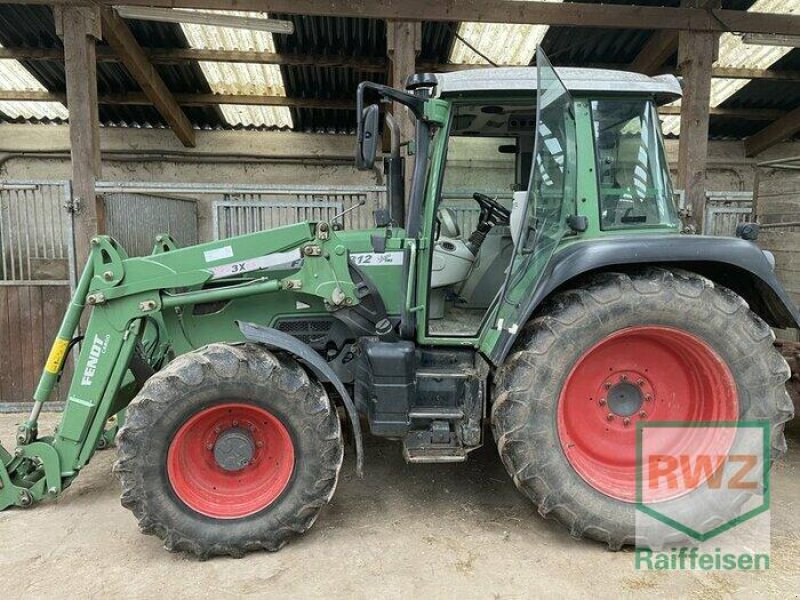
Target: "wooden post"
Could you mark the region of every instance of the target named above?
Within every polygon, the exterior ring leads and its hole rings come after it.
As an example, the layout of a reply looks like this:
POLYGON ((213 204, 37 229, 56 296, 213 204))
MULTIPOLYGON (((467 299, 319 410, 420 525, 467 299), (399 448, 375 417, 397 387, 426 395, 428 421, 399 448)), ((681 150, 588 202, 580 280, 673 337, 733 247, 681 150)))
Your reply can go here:
POLYGON ((126 23, 113 9, 105 8, 101 10, 102 27, 105 33, 105 38, 110 47, 114 50, 130 73, 184 146, 195 147, 195 134, 191 123, 177 102, 174 96, 160 76, 157 70, 150 61, 126 23))
POLYGON ((91 237, 103 229, 102 210, 98 208, 98 199, 95 193, 95 180, 100 174, 101 164, 100 155, 95 43, 101 36, 100 14, 96 8, 85 6, 55 6, 54 11, 57 33, 64 41, 64 54, 71 149, 74 236, 77 267, 79 271, 88 256, 91 237))
MULTIPOLYGON (((712 75, 712 66, 716 56, 718 45, 718 34, 713 32, 680 31, 679 35, 678 66, 684 78, 683 95, 681 102, 681 115, 678 160, 678 187, 684 189, 686 205, 691 212, 687 220, 687 226, 702 234, 705 206, 705 180, 708 145, 710 92, 712 75)), ((704 0, 683 0, 682 6, 695 7, 704 0)))
MULTIPOLYGON (((421 24, 417 23, 391 20, 386 22, 387 30, 387 52, 390 64, 389 77, 390 85, 398 89, 405 90, 406 79, 416 71, 416 58, 421 49, 421 24)), ((415 129, 415 124, 406 107, 395 106, 394 115, 398 121, 402 142, 414 141, 415 129)), ((405 181, 406 193, 410 192, 410 183, 413 170, 412 158, 408 156, 406 149, 405 181)))

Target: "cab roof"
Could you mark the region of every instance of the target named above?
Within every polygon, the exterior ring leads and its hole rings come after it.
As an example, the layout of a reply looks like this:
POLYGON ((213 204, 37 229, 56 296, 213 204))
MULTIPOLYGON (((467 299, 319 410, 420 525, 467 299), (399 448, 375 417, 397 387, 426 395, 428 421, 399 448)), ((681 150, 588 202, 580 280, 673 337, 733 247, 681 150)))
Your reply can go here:
MULTIPOLYGON (((659 102, 668 102, 679 98, 682 94, 679 80, 674 75, 662 75, 651 77, 638 73, 604 69, 564 67, 555 67, 557 74, 569 91, 576 94, 654 95, 659 102)), ((481 68, 437 74, 438 85, 436 94, 440 96, 465 92, 476 92, 537 91, 537 68, 533 67, 513 67, 481 68)))

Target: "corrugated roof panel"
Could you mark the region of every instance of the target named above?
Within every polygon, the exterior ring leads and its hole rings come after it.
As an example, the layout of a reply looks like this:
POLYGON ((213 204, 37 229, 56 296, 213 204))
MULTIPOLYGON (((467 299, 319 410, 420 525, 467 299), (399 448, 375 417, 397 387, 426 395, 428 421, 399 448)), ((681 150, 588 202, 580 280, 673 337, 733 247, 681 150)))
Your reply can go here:
POLYGON ((264 106, 220 104, 219 107, 225 119, 229 124, 247 127, 268 127, 291 128, 292 124, 291 115, 288 107, 264 106))
MULTIPOLYGON (((275 18, 291 21, 295 27, 294 35, 278 35, 273 38, 278 53, 304 53, 325 55, 386 58, 386 29, 384 20, 374 19, 278 14, 270 14, 275 18)), ((291 98, 355 99, 355 93, 358 83, 364 80, 386 83, 385 72, 364 72, 350 66, 336 67, 321 67, 309 65, 281 65, 287 95, 291 98)), ((356 120, 355 110, 344 110, 292 108, 291 112, 295 130, 332 133, 350 133, 354 131, 356 120)), ((436 24, 435 28, 428 23, 423 23, 423 46, 421 58, 445 60, 449 46, 444 28, 448 24, 436 24), (427 45, 429 39, 434 45, 427 45)))
POLYGON ((680 129, 680 116, 667 115, 661 117, 662 127, 662 131, 664 135, 669 136, 675 136, 679 135, 680 129))
MULTIPOLYGON (((536 48, 542 41, 550 26, 545 25, 485 23, 465 22, 459 24, 458 33, 469 45, 460 39, 455 38, 448 62, 456 64, 487 64, 487 60, 480 55, 482 54, 496 64, 517 65, 529 65, 535 54, 536 48), (478 52, 469 47, 474 47, 478 52)), ((563 0, 544 0, 557 3, 563 0)))
MULTIPOLYGON (((279 66, 261 64, 204 62, 198 62, 213 93, 256 95, 287 95, 279 66)), ((275 53, 275 47, 272 34, 267 32, 205 25, 182 23, 181 27, 191 47, 206 49, 243 50, 275 53)), ((293 127, 290 108, 277 106, 221 105, 220 109, 225 119, 230 125, 238 126, 293 127)), ((255 18, 268 18, 267 14, 235 11, 213 11, 217 13, 255 18)))
MULTIPOLYGON (((55 102, 7 101, 0 101, 0 111, 12 119, 20 118, 42 120, 66 120, 69 113, 63 104, 55 102)), ((19 61, 13 59, 0 59, 0 90, 13 91, 48 91, 19 61)))
MULTIPOLYGON (((459 36, 496 64, 515 65, 529 65, 535 53, 537 45, 542 41, 549 27, 545 25, 527 25, 465 22, 459 25, 459 36)), ((487 61, 460 39, 456 39, 450 55, 449 62, 456 64, 487 64, 487 61)))
MULTIPOLYGON (((757 69, 767 69, 794 49, 794 48, 768 45, 745 44, 740 34, 724 33, 720 36, 717 66, 757 69)), ((750 83, 751 79, 714 78, 711 83, 710 106, 715 107, 719 106, 750 83)), ((787 14, 800 13, 800 0, 756 0, 747 11, 768 13, 787 14)), ((664 133, 679 135, 680 117, 670 116, 664 120, 664 133)), ((681 105, 678 101, 675 105, 681 105)))

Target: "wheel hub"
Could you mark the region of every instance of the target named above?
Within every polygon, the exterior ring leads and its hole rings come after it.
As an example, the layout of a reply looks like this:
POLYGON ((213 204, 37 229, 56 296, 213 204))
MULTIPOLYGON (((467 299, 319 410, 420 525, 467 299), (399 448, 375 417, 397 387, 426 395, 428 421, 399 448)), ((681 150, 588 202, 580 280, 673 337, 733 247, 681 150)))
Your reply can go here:
POLYGON ((608 391, 607 396, 608 409, 615 415, 626 417, 636 414, 641 408, 644 402, 644 396, 638 386, 634 384, 626 382, 622 382, 612 386, 608 391))
POLYGON ((224 431, 218 438, 214 446, 213 452, 215 461, 223 470, 231 472, 237 471, 242 469, 252 462, 255 452, 255 444, 249 432, 240 428, 234 428, 224 431))

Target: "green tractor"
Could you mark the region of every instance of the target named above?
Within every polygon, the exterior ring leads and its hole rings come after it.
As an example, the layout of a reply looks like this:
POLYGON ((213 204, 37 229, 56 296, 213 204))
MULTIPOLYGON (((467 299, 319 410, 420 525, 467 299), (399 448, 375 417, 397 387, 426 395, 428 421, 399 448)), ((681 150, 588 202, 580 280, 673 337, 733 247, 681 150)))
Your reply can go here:
POLYGON ((133 511, 143 532, 161 537, 167 548, 206 557, 276 549, 311 526, 334 492, 344 457, 346 428, 359 475, 363 466, 362 431, 400 441, 407 462, 457 462, 487 441, 489 424, 501 457, 516 486, 535 503, 541 515, 560 521, 573 536, 596 539, 615 549, 634 542, 636 433, 643 423, 768 421, 774 461, 785 452, 783 428, 794 412, 785 388, 789 367, 774 347, 771 327, 800 327, 800 315, 775 277, 770 258, 750 240, 681 234, 656 107, 681 95, 677 79, 586 69, 553 69, 540 51, 536 68, 487 69, 410 77, 406 92, 365 81, 358 88, 357 166, 373 170, 380 136, 380 102, 408 111, 416 121, 415 140, 408 140, 414 166, 404 173, 396 122, 388 115, 386 131, 394 138, 386 166, 389 200, 375 211, 375 229, 345 231, 339 221, 302 223, 184 248, 161 234, 151 256, 130 258, 113 238, 97 235, 35 393, 33 414, 18 427, 15 451, 0 450, 0 510, 60 496, 99 449, 117 440, 123 505, 133 511), (49 436, 38 434, 37 419, 72 349, 81 341, 61 423, 49 436))

